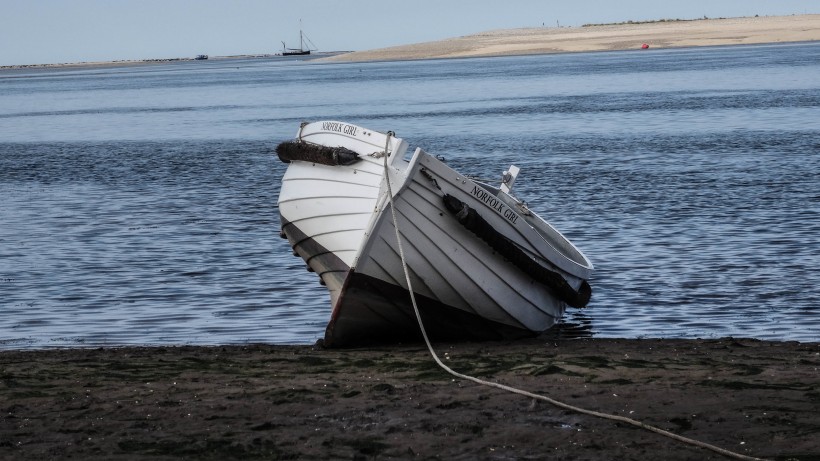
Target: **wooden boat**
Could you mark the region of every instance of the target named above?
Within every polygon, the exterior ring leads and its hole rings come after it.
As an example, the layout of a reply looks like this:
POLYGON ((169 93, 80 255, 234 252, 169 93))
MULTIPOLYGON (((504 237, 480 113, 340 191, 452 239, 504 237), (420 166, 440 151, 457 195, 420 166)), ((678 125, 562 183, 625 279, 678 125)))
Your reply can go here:
POLYGON ((335 120, 301 124, 295 140, 281 143, 277 148, 278 157, 287 164, 278 200, 282 236, 288 239, 295 255, 301 256, 330 292, 332 311, 324 340, 326 346, 346 346, 380 342, 412 341, 421 338, 404 273, 407 269, 420 314, 431 339, 509 339, 536 335, 554 326, 568 306, 584 307, 592 294, 588 281, 594 266, 570 241, 510 193, 519 169, 510 167, 498 188, 461 175, 440 160, 418 148, 406 159, 407 143, 390 132, 383 133, 335 120), (404 249, 404 262, 397 243, 396 226, 404 249), (397 226, 393 224, 391 203, 396 212, 397 226))
POLYGON ((299 48, 288 48, 284 42, 282 42, 283 49, 282 56, 287 56, 310 55, 311 53, 311 47, 305 47, 305 42, 312 43, 302 31, 300 27, 300 43, 299 48))

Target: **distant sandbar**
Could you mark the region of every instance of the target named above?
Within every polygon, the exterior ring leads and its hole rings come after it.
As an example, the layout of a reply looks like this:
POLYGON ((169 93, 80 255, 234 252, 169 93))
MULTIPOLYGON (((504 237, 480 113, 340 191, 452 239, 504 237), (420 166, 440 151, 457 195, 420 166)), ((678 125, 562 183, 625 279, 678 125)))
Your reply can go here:
MULTIPOLYGON (((645 46, 649 49, 816 41, 820 40, 820 14, 687 20, 665 20, 588 25, 577 27, 548 27, 493 30, 449 39, 356 52, 333 51, 316 53, 304 58, 319 62, 356 62, 458 58, 623 50, 637 50, 645 46)), ((195 57, 114 61, 0 66, 0 70, 39 68, 91 67, 119 67, 195 60, 195 57)), ((256 55, 214 56, 209 59, 230 59, 277 58, 273 53, 256 55)))
POLYGON ((803 15, 686 20, 666 20, 572 27, 550 28, 529 28, 497 30, 437 41, 348 53, 326 58, 321 61, 350 62, 456 58, 600 51, 731 45, 814 41, 820 40, 820 14, 803 15))

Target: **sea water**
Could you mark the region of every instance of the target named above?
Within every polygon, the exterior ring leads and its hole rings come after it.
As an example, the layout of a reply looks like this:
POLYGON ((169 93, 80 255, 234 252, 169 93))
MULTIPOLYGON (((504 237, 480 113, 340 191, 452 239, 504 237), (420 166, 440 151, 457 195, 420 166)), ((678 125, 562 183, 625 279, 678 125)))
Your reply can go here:
POLYGON ((462 173, 496 181, 511 163, 522 168, 513 192, 573 241, 596 264, 589 307, 569 310, 555 333, 563 336, 699 338, 731 336, 816 342, 820 334, 820 43, 790 44, 404 62, 330 63, 283 58, 230 59, 129 66, 0 70, 0 348, 249 343, 306 344, 321 337, 330 314, 329 295, 280 237, 276 198, 285 166, 272 153, 277 143, 293 138, 302 120, 336 119, 395 134, 437 155, 462 173))

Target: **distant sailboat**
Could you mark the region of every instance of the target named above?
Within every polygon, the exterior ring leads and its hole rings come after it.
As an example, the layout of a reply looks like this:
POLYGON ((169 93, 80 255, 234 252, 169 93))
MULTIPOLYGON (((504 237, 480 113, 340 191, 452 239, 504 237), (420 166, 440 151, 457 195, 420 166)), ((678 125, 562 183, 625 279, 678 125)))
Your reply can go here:
POLYGON ((311 51, 315 51, 316 49, 315 45, 310 40, 303 32, 301 28, 301 20, 300 23, 300 43, 299 48, 288 48, 283 40, 282 44, 283 48, 282 54, 283 56, 306 55, 310 55, 311 51), (306 48, 305 45, 306 45, 306 41, 310 46, 306 48))

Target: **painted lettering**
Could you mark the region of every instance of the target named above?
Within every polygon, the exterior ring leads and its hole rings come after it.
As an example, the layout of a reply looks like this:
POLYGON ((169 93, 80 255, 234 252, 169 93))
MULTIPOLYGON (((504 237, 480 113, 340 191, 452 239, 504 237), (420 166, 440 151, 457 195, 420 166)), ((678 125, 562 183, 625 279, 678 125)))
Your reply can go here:
POLYGON ((514 224, 516 223, 518 216, 512 209, 508 209, 504 211, 504 217, 514 224))
POLYGON ((492 208, 510 222, 514 224, 516 223, 518 216, 513 210, 508 208, 495 196, 491 194, 484 189, 476 185, 475 184, 472 193, 476 198, 492 208))
POLYGON ((337 122, 323 122, 322 127, 322 131, 328 131, 342 133, 353 136, 356 136, 357 131, 357 127, 352 125, 345 124, 337 122))

